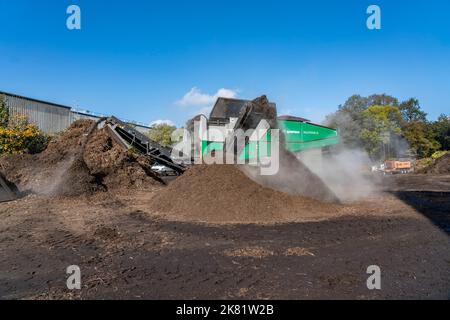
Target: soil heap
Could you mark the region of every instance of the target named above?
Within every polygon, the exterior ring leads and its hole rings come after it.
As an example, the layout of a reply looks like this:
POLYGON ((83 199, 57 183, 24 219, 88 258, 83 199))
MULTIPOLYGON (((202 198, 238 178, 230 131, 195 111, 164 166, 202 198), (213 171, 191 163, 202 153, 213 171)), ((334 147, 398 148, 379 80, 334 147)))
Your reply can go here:
POLYGON ((149 208, 154 212, 162 214, 172 219, 179 220, 208 222, 212 223, 231 222, 253 223, 255 222, 270 223, 303 218, 314 218, 319 215, 323 216, 325 212, 334 212, 339 205, 322 202, 306 197, 292 195, 262 186, 246 176, 237 165, 199 165, 191 168, 183 175, 153 197, 149 208))
POLYGON ((436 160, 433 164, 423 170, 423 173, 430 174, 450 174, 450 153, 449 153, 437 159, 436 160))
POLYGON ((131 153, 120 146, 107 134, 106 129, 97 129, 97 124, 90 120, 77 120, 67 130, 52 140, 44 152, 34 155, 20 155, 4 156, 0 158, 0 169, 7 179, 16 184, 21 191, 30 191, 42 194, 58 196, 74 196, 93 193, 99 191, 126 189, 132 187, 146 187, 160 184, 157 179, 147 168, 149 164, 146 158, 131 153))

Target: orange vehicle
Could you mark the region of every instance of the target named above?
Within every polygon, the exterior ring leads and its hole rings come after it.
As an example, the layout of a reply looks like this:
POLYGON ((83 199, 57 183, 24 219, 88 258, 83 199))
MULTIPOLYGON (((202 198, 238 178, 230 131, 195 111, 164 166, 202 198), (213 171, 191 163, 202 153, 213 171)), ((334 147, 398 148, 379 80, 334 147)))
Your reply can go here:
POLYGON ((413 171, 413 165, 412 161, 406 161, 390 160, 386 160, 384 164, 384 173, 387 174, 395 174, 402 173, 400 174, 408 173, 413 171))

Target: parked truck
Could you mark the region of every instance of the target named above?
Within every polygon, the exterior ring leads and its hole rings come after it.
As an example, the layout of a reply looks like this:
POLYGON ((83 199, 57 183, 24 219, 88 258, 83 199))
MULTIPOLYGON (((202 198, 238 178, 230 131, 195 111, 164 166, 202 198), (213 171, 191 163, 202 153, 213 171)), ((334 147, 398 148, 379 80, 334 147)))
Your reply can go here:
POLYGON ((409 160, 386 160, 384 164, 384 174, 404 174, 409 173, 414 171, 414 169, 413 162, 409 160))

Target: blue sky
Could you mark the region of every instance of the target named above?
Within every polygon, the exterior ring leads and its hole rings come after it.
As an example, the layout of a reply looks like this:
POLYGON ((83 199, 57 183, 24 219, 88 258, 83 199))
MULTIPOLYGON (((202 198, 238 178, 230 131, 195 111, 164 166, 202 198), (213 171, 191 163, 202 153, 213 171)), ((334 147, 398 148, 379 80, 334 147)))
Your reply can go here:
POLYGON ((417 97, 431 119, 450 111, 450 0, 418 1, 394 0, 260 1, 173 1, 39 0, 0 0, 0 90, 55 102, 147 123, 160 119, 169 119, 179 125, 199 111, 206 111, 218 94, 250 98, 265 94, 278 105, 279 112, 321 120, 352 94, 388 93, 402 99, 417 97), (366 9, 371 4, 380 5, 382 15, 382 29, 373 31, 366 29, 366 9), (82 30, 69 31, 66 27, 66 9, 71 3, 81 7, 82 30))

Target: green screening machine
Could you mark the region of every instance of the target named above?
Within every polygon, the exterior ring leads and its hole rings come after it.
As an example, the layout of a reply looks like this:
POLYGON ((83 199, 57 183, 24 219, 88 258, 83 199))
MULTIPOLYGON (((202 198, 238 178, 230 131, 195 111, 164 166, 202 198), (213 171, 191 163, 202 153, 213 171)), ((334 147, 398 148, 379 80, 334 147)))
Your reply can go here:
MULTIPOLYGON (((254 100, 246 100, 219 98, 216 102, 209 117, 200 115, 188 121, 182 142, 172 148, 164 147, 153 141, 136 129, 113 116, 100 119, 98 124, 105 126, 113 139, 125 148, 141 153, 155 163, 165 166, 178 175, 182 175, 191 164, 203 163, 196 161, 215 153, 230 154, 241 163, 245 162, 254 163, 271 155, 271 145, 274 134, 274 129, 279 129, 281 145, 289 151, 297 153, 307 150, 323 151, 339 143, 338 133, 335 129, 312 123, 304 118, 289 116, 278 117, 275 104, 269 102, 264 95, 254 100)), ((7 201, 15 197, 0 175, 0 201, 7 201)))
POLYGON ((199 133, 201 154, 203 157, 210 153, 223 151, 227 148, 225 142, 228 135, 235 133, 237 129, 259 129, 257 135, 247 137, 244 147, 239 150, 234 150, 240 160, 248 160, 270 156, 271 150, 271 131, 276 128, 280 130, 284 147, 295 154, 307 150, 326 150, 330 147, 339 143, 338 133, 336 129, 312 123, 308 120, 300 117, 284 116, 277 117, 275 104, 268 102, 267 97, 263 96, 252 101, 236 99, 220 98, 216 102, 208 119, 202 115, 196 119, 201 123, 196 130, 204 131, 199 133), (261 124, 261 120, 265 120, 266 125, 261 124))

